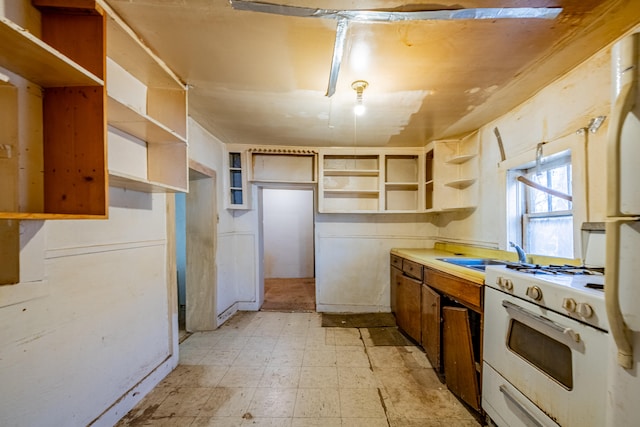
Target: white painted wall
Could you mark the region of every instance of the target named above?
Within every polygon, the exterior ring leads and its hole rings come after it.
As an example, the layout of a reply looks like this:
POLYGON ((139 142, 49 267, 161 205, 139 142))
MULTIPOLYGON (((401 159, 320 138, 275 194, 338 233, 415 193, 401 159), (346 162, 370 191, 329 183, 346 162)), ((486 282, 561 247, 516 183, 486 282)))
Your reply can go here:
POLYGON ((390 273, 389 269, 390 251, 393 247, 414 248, 422 248, 433 247, 434 242, 430 237, 438 231, 429 221, 432 217, 427 214, 383 214, 373 215, 317 214, 316 219, 316 302, 318 311, 329 312, 390 312, 390 273))
MULTIPOLYGON (((0 287, 0 426, 85 426, 95 421, 95 425, 112 425, 177 364, 176 312, 169 302, 174 299, 167 278, 167 197, 163 194, 148 194, 111 188, 110 193, 109 220, 55 221, 21 221, 20 226, 20 283, 0 287)), ((18 88, 19 202, 22 209, 37 209, 42 202, 41 97, 39 88, 11 75, 18 88)), ((28 1, 0 0, 0 13, 35 34, 39 33, 39 15, 28 1)))
MULTIPOLYGON (((502 137, 508 162, 516 158, 530 161, 535 159, 535 149, 538 142, 558 140, 554 144, 563 144, 574 147, 572 154, 581 158, 582 172, 589 171, 579 182, 589 187, 586 191, 587 199, 575 200, 579 207, 582 202, 580 218, 574 225, 579 229, 581 220, 602 221, 605 215, 606 175, 606 141, 608 118, 596 134, 576 135, 576 130, 586 126, 591 118, 601 115, 608 115, 610 107, 610 48, 605 48, 587 61, 540 91, 530 99, 507 114, 480 129, 480 184, 479 207, 472 213, 449 213, 440 215, 438 222, 440 238, 457 241, 469 242, 508 250, 506 230, 505 180, 498 167, 500 155, 496 138, 493 132, 494 127, 498 127, 502 137)), ((578 252, 580 245, 575 245, 578 252)))
POLYGON ((264 188, 262 197, 264 254, 264 271, 265 278, 310 278, 314 276, 314 192, 310 190, 280 189, 272 189, 264 188))
MULTIPOLYGON (((168 304, 169 298, 165 271, 166 251, 165 196, 161 194, 150 195, 111 189, 110 220, 23 222, 21 262, 41 266, 42 280, 28 281, 30 275, 23 275, 22 283, 0 287, 0 395, 0 426, 47 425, 87 425, 105 411, 146 376, 156 370, 163 371, 156 382, 177 364, 177 355, 173 351, 170 336, 172 318, 168 304)), ((107 425, 121 417, 123 413, 111 414, 107 425)))
MULTIPOLYGON (((227 173, 225 159, 227 154, 223 143, 205 130, 193 119, 189 118, 188 123, 190 158, 217 172, 218 239, 216 255, 217 278, 216 305, 219 325, 239 309, 248 310, 258 310, 261 304, 260 280, 258 266, 258 216, 256 210, 240 211, 226 209, 227 204, 225 198, 227 194, 224 184, 227 173)), ((258 199, 254 188, 253 201, 258 199)))

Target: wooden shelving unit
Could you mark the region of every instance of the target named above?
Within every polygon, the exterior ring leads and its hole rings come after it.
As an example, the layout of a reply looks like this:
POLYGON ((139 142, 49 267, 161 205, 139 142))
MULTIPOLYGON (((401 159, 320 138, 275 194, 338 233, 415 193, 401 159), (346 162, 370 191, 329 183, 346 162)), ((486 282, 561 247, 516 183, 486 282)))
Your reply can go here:
POLYGON ((419 172, 420 166, 419 159, 419 155, 385 155, 385 211, 401 211, 415 212, 421 209, 419 194, 419 172))
POLYGON ((248 200, 246 192, 246 170, 245 172, 246 163, 243 158, 243 153, 240 151, 231 151, 228 153, 229 171, 229 208, 236 209, 248 209, 248 200))
POLYGON ((319 161, 320 167, 319 194, 319 212, 350 213, 356 212, 367 213, 380 211, 380 156, 376 154, 365 153, 359 154, 336 154, 322 154, 319 161))
POLYGON ((110 126, 133 137, 130 144, 123 143, 120 137, 116 145, 114 134, 109 133, 109 171, 111 178, 111 185, 137 191, 150 192, 188 192, 187 96, 186 86, 164 62, 148 48, 128 25, 102 0, 97 0, 106 13, 108 102, 107 115, 110 126), (127 165, 124 160, 131 152, 139 149, 140 141, 146 146, 146 160, 136 165, 127 165))
POLYGON ((479 138, 478 133, 475 132, 459 140, 434 141, 432 150, 435 161, 433 165, 433 208, 437 211, 450 211, 470 209, 477 207, 478 187, 477 183, 479 166, 478 162, 479 138))
POLYGON ((248 180, 253 182, 272 183, 303 184, 313 184, 317 183, 317 151, 312 149, 297 149, 289 147, 271 147, 263 148, 258 147, 247 150, 249 165, 249 171, 248 180))
POLYGON ((42 193, 30 199, 29 203, 19 207, 13 202, 13 210, 0 211, 0 219, 55 219, 106 218, 108 210, 108 179, 106 161, 106 130, 105 115, 106 95, 104 86, 105 64, 105 18, 100 7, 93 1, 72 2, 67 0, 32 0, 32 4, 41 11, 41 38, 36 37, 5 17, 0 18, 0 66, 43 88, 42 115, 42 163, 32 162, 25 166, 27 179, 17 177, 10 183, 17 188, 8 189, 10 193, 19 194, 23 188, 35 182, 43 183, 35 186, 42 193))
POLYGON ((395 149, 383 150, 349 150, 329 149, 320 153, 319 166, 319 213, 398 213, 419 212, 423 210, 422 198, 423 187, 421 183, 423 172, 421 168, 422 154, 420 150, 395 149))

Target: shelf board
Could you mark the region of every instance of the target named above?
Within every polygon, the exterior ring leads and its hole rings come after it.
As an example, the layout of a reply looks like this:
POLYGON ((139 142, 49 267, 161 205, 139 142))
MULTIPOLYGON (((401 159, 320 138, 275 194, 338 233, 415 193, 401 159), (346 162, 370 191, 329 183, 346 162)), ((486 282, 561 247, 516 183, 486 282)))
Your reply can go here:
POLYGON ((440 211, 443 212, 460 211, 473 210, 477 208, 477 206, 458 206, 460 207, 455 207, 441 208, 440 211))
POLYGON ((21 27, 4 17, 0 17, 0 65, 34 83, 44 87, 97 86, 104 86, 103 81, 50 46, 21 27))
POLYGON ((188 188, 181 188, 162 183, 152 181, 116 171, 110 169, 109 174, 110 178, 109 182, 110 186, 134 191, 158 193, 166 193, 187 192, 188 188))
POLYGON ((369 170, 346 170, 328 169, 324 169, 324 176, 379 176, 379 169, 369 170))
POLYGON ((359 210, 353 209, 355 210, 323 210, 319 213, 326 213, 331 214, 335 213, 340 214, 351 214, 355 213, 362 214, 373 214, 384 213, 383 211, 375 210, 359 210))
POLYGON ((459 189, 463 189, 468 187, 476 182, 476 179, 461 179, 457 180, 444 183, 445 186, 454 188, 459 189))
POLYGON ((324 192, 326 194, 336 194, 345 195, 349 194, 358 195, 378 195, 380 191, 376 190, 361 190, 339 189, 325 189, 324 192))
POLYGON ((416 182, 387 182, 384 187, 388 190, 412 190, 410 191, 416 190, 417 192, 418 187, 418 183, 416 182))
POLYGON ((109 95, 108 102, 108 109, 107 114, 108 120, 108 124, 120 130, 136 137, 150 144, 171 143, 179 143, 186 144, 186 140, 182 137, 151 117, 140 113, 109 95))
POLYGON ((291 181, 277 180, 255 179, 249 179, 249 182, 256 183, 271 183, 292 184, 316 184, 317 182, 316 180, 302 181, 291 181))
POLYGON ((476 154, 468 154, 466 155, 458 155, 451 158, 446 161, 446 163, 451 164, 461 164, 466 162, 476 157, 478 155, 476 154))
POLYGON ((107 219, 108 215, 73 214, 54 213, 19 212, 0 212, 0 219, 8 219, 31 220, 61 220, 68 219, 72 220, 85 219, 107 219))
POLYGON ((387 209, 383 211, 378 212, 380 213, 399 214, 401 214, 399 213, 406 214, 418 213, 422 212, 414 208, 412 209, 387 209))
POLYGON ((185 85, 165 63, 148 47, 143 43, 137 35, 104 0, 97 0, 98 4, 105 10, 107 19, 107 55, 147 86, 152 87, 170 89, 185 89, 185 85))

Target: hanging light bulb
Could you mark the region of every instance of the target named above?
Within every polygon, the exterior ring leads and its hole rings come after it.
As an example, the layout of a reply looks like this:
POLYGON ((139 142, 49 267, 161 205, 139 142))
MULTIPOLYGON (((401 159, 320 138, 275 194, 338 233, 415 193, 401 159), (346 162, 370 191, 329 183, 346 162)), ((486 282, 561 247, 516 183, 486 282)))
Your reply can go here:
POLYGON ((363 103, 363 95, 364 89, 366 89, 368 85, 368 82, 361 80, 357 80, 352 83, 351 86, 356 92, 356 102, 354 106, 354 115, 360 116, 365 113, 366 109, 363 103))

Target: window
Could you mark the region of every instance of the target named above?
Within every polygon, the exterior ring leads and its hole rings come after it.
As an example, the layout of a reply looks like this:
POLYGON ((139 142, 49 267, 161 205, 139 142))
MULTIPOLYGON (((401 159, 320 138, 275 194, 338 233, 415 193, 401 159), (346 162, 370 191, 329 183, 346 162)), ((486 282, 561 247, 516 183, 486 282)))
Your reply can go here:
POLYGON ((526 252, 541 255, 555 256, 569 258, 573 258, 573 214, 572 191, 572 176, 571 155, 566 152, 551 158, 544 159, 534 166, 525 167, 518 169, 515 178, 518 182, 517 189, 520 211, 519 216, 521 223, 521 241, 526 252))

